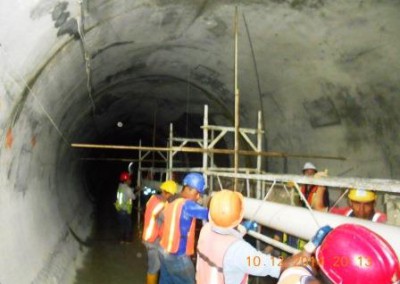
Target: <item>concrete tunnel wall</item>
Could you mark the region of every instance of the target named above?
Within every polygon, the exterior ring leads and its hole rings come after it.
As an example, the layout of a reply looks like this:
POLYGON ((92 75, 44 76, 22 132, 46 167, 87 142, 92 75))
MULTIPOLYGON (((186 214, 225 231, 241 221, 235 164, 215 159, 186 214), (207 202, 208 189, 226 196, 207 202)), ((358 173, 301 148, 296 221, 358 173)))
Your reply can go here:
MULTIPOLYGON (((201 118, 204 104, 210 104, 210 120, 221 125, 232 125, 233 109, 233 48, 232 25, 235 1, 105 1, 66 1, 39 0, 0 2, 0 122, 1 126, 0 179, 0 283, 66 283, 71 276, 81 247, 71 232, 83 240, 90 234, 92 205, 87 195, 86 180, 80 159, 88 152, 70 149, 70 142, 137 144, 139 137, 151 142, 154 113, 157 109, 157 141, 161 146, 167 136, 169 123, 191 118, 188 129, 193 125, 193 117, 201 118), (117 121, 124 121, 123 130, 115 127, 117 121), (87 88, 88 72, 90 76, 91 98, 87 88)), ((306 1, 248 1, 240 4, 239 85, 241 92, 241 122, 243 127, 256 127, 256 110, 262 110, 268 150, 347 157, 346 161, 323 160, 315 161, 321 168, 329 168, 332 175, 398 179, 400 175, 399 142, 400 68, 399 3, 395 1, 306 1)), ((296 174, 307 159, 288 159, 288 171, 296 174)), ((268 170, 282 173, 282 159, 268 159, 268 170)))

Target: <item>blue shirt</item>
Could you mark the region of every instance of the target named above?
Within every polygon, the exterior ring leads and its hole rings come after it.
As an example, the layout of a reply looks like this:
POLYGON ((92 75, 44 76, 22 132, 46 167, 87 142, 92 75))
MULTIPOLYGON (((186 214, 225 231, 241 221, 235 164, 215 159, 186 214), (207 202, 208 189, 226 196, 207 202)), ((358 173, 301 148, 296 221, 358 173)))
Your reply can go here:
POLYGON ((182 210, 180 220, 180 227, 181 237, 178 250, 174 255, 182 255, 186 253, 187 238, 190 228, 193 219, 197 219, 208 220, 208 209, 191 200, 186 200, 182 207, 182 210))

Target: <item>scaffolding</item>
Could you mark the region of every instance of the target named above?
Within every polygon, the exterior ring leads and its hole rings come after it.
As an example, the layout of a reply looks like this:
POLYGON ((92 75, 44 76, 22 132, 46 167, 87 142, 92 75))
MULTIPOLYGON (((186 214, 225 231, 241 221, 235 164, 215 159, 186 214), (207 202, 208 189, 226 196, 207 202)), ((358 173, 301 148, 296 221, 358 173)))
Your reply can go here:
MULTIPOLYGON (((394 180, 334 177, 324 178, 316 178, 299 175, 277 174, 268 173, 262 170, 262 157, 275 157, 282 158, 287 162, 288 157, 299 158, 330 159, 342 160, 346 158, 340 157, 309 155, 296 155, 279 152, 266 152, 262 149, 264 133, 261 112, 257 112, 257 128, 239 128, 227 126, 210 125, 208 119, 208 106, 205 104, 202 128, 204 137, 199 138, 175 137, 172 122, 169 126, 169 135, 166 147, 156 147, 142 146, 141 142, 136 146, 112 145, 80 144, 70 144, 76 148, 86 148, 132 150, 138 151, 137 166, 137 185, 141 187, 145 184, 152 187, 157 188, 162 181, 169 179, 174 179, 174 172, 201 172, 209 186, 210 194, 214 191, 214 184, 216 178, 220 189, 225 188, 242 191, 247 198, 251 197, 266 202, 277 188, 282 189, 290 205, 298 205, 299 198, 305 203, 312 217, 314 215, 313 211, 297 185, 302 184, 311 184, 333 188, 346 189, 336 201, 335 205, 344 197, 349 188, 372 188, 376 191, 384 193, 400 193, 400 181, 394 180), (252 156, 256 157, 255 168, 238 167, 236 168, 219 167, 215 164, 215 154, 252 156), (236 133, 245 141, 251 150, 229 149, 223 149, 215 148, 217 144, 230 133, 236 133), (175 157, 178 152, 189 153, 196 153, 202 155, 202 167, 175 167, 175 157), (235 180, 233 188, 223 186, 221 178, 235 180), (142 163, 150 161, 145 159, 153 152, 153 162, 151 167, 144 167, 142 163), (156 162, 164 164, 164 167, 154 167, 155 153, 159 156, 156 162), (236 187, 239 180, 244 185, 241 189, 236 187), (143 177, 144 172, 150 173, 145 180, 143 177), (158 174, 158 180, 154 180, 154 174, 158 174), (267 191, 266 185, 270 186, 267 191), (193 144, 198 147, 189 146, 193 144)), ((297 250, 255 232, 251 234, 258 239, 291 253, 297 250)), ((138 212, 142 211, 139 197, 138 212)), ((394 210, 400 211, 395 202, 394 210)), ((140 214, 138 214, 138 224, 140 224, 140 214)), ((390 200, 387 194, 384 201, 390 200)), ((260 209, 262 205, 258 206, 256 212, 260 209)))

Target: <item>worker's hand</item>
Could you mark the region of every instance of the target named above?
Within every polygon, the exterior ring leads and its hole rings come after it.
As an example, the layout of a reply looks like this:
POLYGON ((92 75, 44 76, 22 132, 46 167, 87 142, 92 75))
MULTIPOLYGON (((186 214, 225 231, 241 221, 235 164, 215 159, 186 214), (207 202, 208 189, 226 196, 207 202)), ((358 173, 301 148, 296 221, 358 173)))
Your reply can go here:
POLYGON ((306 252, 310 253, 310 254, 314 252, 316 248, 320 245, 326 236, 332 229, 333 228, 328 225, 325 226, 320 228, 312 238, 305 246, 304 248, 306 252))
POLYGON ((316 178, 323 178, 328 177, 328 171, 326 168, 324 171, 315 173, 313 177, 316 178))
POLYGON ((242 224, 245 228, 247 232, 253 230, 251 231, 255 231, 257 229, 258 225, 256 222, 248 220, 247 220, 243 222, 242 223, 242 224))

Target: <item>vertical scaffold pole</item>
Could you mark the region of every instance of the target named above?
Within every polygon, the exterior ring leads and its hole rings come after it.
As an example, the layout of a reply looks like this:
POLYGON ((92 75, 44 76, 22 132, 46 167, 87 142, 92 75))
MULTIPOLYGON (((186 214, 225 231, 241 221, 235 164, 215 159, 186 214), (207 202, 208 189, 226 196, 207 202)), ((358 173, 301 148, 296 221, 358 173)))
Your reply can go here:
POLYGON ((173 143, 173 124, 171 123, 170 122, 169 140, 169 146, 171 150, 169 151, 168 152, 168 164, 167 179, 172 179, 173 160, 173 149, 172 151, 173 143))
MULTIPOLYGON (((238 78, 237 80, 238 72, 238 17, 238 7, 235 7, 235 17, 234 21, 235 39, 234 49, 235 51, 234 68, 235 72, 234 79, 235 106, 235 120, 234 125, 235 123, 234 144, 234 173, 237 174, 239 165, 239 157, 238 153, 239 147, 239 99, 238 78)), ((234 179, 234 191, 238 190, 238 184, 237 186, 238 180, 236 176, 234 179)))
MULTIPOLYGON (((210 177, 210 193, 213 192, 214 188, 213 186, 214 182, 214 177, 212 174, 210 177)), ((211 167, 215 167, 214 158, 214 153, 210 153, 210 165, 211 167)), ((214 141, 215 135, 213 134, 215 134, 214 130, 211 130, 211 141, 214 141)))
MULTIPOLYGON (((141 182, 142 175, 142 171, 141 173, 142 167, 142 150, 139 150, 138 153, 138 160, 137 179, 137 187, 142 187, 142 180, 141 182)), ((138 208, 137 221, 139 232, 141 233, 142 226, 141 225, 141 190, 139 190, 138 193, 138 208)), ((139 141, 139 145, 141 148, 142 144, 142 142, 140 139, 139 141)))
MULTIPOLYGON (((257 151, 260 152, 262 151, 262 115, 260 110, 258 113, 258 118, 257 137, 257 151)), ((262 159, 261 155, 258 155, 257 158, 257 173, 260 174, 261 174, 262 161, 261 157, 262 159)), ((257 198, 260 199, 261 197, 261 180, 257 180, 257 186, 256 184, 257 194, 257 198)))
MULTIPOLYGON (((205 173, 207 169, 208 163, 208 159, 207 152, 206 152, 208 148, 208 105, 205 105, 204 108, 203 127, 203 151, 204 149, 203 156, 203 173, 205 173)), ((206 186, 207 184, 207 175, 205 174, 203 174, 205 181, 206 186)))

